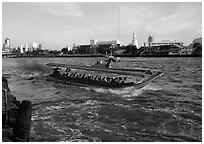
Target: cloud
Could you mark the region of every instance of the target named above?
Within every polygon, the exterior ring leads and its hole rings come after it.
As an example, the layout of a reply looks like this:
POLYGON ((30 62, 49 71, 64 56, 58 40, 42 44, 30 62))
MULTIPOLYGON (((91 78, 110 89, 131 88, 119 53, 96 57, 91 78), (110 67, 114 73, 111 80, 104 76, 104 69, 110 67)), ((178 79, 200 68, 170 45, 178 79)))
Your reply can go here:
POLYGON ((198 34, 202 35, 202 27, 198 27, 196 31, 198 34))
POLYGON ((52 42, 55 46, 57 41, 58 48, 60 44, 61 46, 62 47, 67 45, 71 46, 73 43, 80 44, 89 44, 89 41, 92 39, 97 39, 97 35, 102 35, 106 33, 110 33, 108 32, 110 31, 105 28, 98 26, 94 26, 90 28, 91 29, 85 27, 83 28, 73 29, 61 31, 45 33, 42 36, 44 41, 48 43, 52 42))
POLYGON ((168 15, 161 17, 159 17, 149 23, 146 24, 145 29, 145 30, 150 32, 152 33, 164 35, 169 35, 174 34, 179 32, 192 30, 197 31, 197 29, 200 29, 202 21, 201 18, 201 13, 198 8, 199 7, 191 7, 187 6, 183 7, 183 4, 182 6, 177 9, 177 10, 173 12, 168 15))
POLYGON ((146 25, 146 31, 150 31, 149 32, 163 35, 164 34, 171 34, 184 29, 185 29, 192 25, 188 22, 182 21, 178 16, 174 15, 170 15, 170 16, 158 18, 158 19, 146 25))
POLYGON ((160 10, 156 8, 154 4, 148 3, 127 3, 129 4, 119 6, 120 12, 121 29, 129 30, 130 31, 143 29, 146 24, 150 22, 155 20, 155 19, 161 15, 161 14, 160 10))
POLYGON ((43 10, 51 14, 61 16, 67 16, 78 17, 82 17, 83 15, 83 13, 81 9, 79 4, 77 3, 65 2, 67 3, 63 2, 54 2, 48 3, 49 2, 45 3, 38 3, 43 10))
POLYGON ((188 34, 191 35, 197 33, 198 35, 201 34, 202 24, 202 4, 196 3, 133 3, 121 5, 119 7, 120 11, 121 23, 120 22, 121 27, 121 31, 128 31, 130 32, 134 30, 136 32, 140 32, 139 38, 142 35, 151 34, 158 35, 156 36, 161 37, 165 36, 168 38, 178 35, 188 34), (141 34, 142 32, 143 30, 143 34, 141 34))

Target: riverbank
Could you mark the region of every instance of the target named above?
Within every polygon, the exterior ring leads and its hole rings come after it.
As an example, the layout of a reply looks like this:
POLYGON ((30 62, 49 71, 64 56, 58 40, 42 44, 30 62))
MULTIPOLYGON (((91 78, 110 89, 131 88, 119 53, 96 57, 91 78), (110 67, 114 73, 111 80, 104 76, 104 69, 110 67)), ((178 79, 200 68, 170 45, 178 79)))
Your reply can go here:
MULTIPOLYGON (((11 57, 7 56, 9 57, 3 57, 6 58, 60 58, 75 57, 104 57, 104 55, 100 54, 95 55, 91 54, 77 54, 73 55, 15 55, 14 57, 14 55, 11 57)), ((113 55, 116 57, 154 57, 156 58, 161 57, 166 58, 166 57, 170 58, 173 57, 171 58, 180 57, 202 57, 202 55, 113 55)))

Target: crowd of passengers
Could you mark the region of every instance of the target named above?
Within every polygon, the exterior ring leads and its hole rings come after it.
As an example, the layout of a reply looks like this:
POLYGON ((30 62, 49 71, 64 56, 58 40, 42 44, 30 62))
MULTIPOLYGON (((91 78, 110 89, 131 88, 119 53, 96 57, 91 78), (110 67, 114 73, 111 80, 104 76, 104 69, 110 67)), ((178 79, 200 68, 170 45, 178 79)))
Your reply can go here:
POLYGON ((76 78, 81 79, 94 81, 99 82, 106 82, 113 83, 118 85, 122 85, 131 84, 127 82, 127 77, 116 77, 100 76, 96 76, 89 74, 83 74, 76 72, 71 72, 71 70, 67 70, 63 73, 62 73, 54 71, 53 73, 54 75, 63 76, 65 78, 76 78))

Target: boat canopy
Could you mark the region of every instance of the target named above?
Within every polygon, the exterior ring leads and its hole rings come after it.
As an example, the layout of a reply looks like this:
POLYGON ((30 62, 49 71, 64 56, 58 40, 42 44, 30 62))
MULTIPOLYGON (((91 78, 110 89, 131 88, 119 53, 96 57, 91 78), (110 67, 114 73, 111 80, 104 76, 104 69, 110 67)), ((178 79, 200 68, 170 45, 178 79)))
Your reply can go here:
POLYGON ((148 75, 152 75, 152 71, 149 69, 127 69, 111 68, 103 68, 91 66, 87 66, 73 65, 66 64, 54 63, 49 63, 46 65, 50 66, 59 67, 64 67, 74 69, 78 69, 90 71, 97 71, 109 73, 112 73, 124 75, 140 76, 148 75))

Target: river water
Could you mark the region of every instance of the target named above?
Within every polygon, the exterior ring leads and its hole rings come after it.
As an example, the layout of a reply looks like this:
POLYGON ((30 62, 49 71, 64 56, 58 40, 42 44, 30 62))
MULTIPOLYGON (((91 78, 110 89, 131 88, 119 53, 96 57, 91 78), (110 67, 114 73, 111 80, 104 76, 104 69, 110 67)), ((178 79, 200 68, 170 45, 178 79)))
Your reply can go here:
POLYGON ((48 141, 52 142, 61 141, 100 142, 152 142, 156 141, 165 142, 202 141, 202 58, 121 58, 121 63, 114 63, 115 67, 130 68, 137 68, 137 67, 154 69, 165 72, 163 76, 156 79, 142 89, 137 90, 132 87, 120 89, 108 89, 89 87, 81 87, 63 84, 47 81, 44 76, 50 73, 51 69, 44 64, 51 62, 90 65, 100 58, 18 58, 14 59, 2 59, 2 72, 8 79, 10 88, 13 94, 19 100, 29 100, 33 102, 32 123, 30 137, 30 141, 37 142, 43 142, 48 141))

